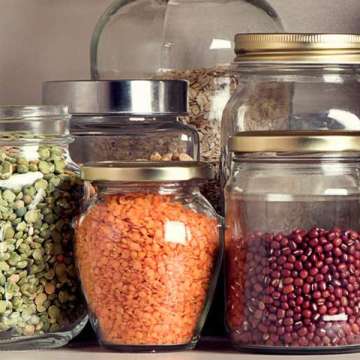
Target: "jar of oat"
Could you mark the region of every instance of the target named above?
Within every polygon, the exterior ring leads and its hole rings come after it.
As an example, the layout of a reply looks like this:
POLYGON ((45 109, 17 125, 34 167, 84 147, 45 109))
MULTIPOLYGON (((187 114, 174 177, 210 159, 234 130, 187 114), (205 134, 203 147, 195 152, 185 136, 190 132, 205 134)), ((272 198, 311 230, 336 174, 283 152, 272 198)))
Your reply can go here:
POLYGON ((71 131, 76 140, 70 146, 70 154, 79 165, 90 161, 187 161, 199 160, 199 138, 196 130, 178 121, 179 117, 187 114, 187 81, 135 80, 122 80, 118 81, 52 81, 43 84, 43 103, 48 104, 64 104, 68 105, 72 114, 71 131))
POLYGON ((199 184, 210 177, 209 166, 194 162, 166 163, 162 162, 112 163, 101 163, 87 164, 82 167, 82 177, 85 181, 85 196, 86 206, 82 215, 76 223, 76 245, 75 254, 83 288, 88 304, 91 322, 101 344, 122 351, 154 351, 184 349, 191 349, 196 345, 210 305, 221 263, 222 247, 219 217, 199 191, 199 184))
POLYGON ((240 31, 246 32, 281 32, 283 28, 275 10, 264 0, 251 1, 247 0, 234 0, 230 1, 218 0, 180 0, 176 1, 160 0, 115 0, 100 18, 93 34, 91 49, 91 69, 93 79, 112 79, 140 77, 168 79, 185 79, 189 81, 190 89, 189 94, 190 106, 189 117, 183 117, 182 121, 195 127, 199 131, 201 160, 210 163, 216 172, 216 176, 202 191, 218 211, 220 190, 218 179, 218 168, 220 153, 220 132, 222 112, 227 101, 237 85, 237 81, 229 72, 229 64, 233 61, 234 35, 240 31))
POLYGON ((82 330, 87 322, 87 312, 75 266, 73 252, 73 232, 72 222, 78 211, 78 205, 83 192, 79 174, 79 169, 69 156, 68 145, 71 140, 69 129, 70 116, 66 107, 56 106, 0 106, 0 346, 0 350, 17 350, 22 349, 58 347, 65 345, 82 330))
POLYGON ((231 171, 231 153, 227 150, 228 139, 236 133, 246 131, 275 131, 348 130, 360 130, 360 114, 359 101, 360 83, 358 75, 360 64, 360 36, 348 34, 310 34, 287 33, 285 34, 237 34, 235 48, 236 56, 232 69, 239 79, 239 87, 229 101, 224 111, 222 127, 222 175, 224 184, 231 171))

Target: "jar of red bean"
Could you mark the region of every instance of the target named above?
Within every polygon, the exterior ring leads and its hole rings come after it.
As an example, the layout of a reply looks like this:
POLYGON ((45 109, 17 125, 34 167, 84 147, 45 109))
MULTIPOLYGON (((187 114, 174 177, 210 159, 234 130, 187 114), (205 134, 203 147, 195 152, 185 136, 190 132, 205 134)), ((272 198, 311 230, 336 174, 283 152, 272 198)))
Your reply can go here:
POLYGON ((82 285, 89 307, 91 322, 101 344, 119 351, 152 351, 190 349, 196 345, 210 305, 219 271, 223 249, 220 234, 220 220, 213 208, 200 193, 199 185, 209 177, 211 172, 207 165, 194 162, 137 162, 133 163, 102 163, 88 164, 82 167, 82 176, 85 181, 85 206, 83 214, 76 223, 76 243, 75 252, 82 285))
POLYGON ((225 188, 226 214, 225 248, 226 252, 226 323, 232 342, 237 349, 262 352, 291 353, 353 351, 359 349, 360 343, 360 153, 360 132, 298 132, 284 131, 280 132, 244 132, 230 138, 229 149, 234 153, 231 177, 225 188))

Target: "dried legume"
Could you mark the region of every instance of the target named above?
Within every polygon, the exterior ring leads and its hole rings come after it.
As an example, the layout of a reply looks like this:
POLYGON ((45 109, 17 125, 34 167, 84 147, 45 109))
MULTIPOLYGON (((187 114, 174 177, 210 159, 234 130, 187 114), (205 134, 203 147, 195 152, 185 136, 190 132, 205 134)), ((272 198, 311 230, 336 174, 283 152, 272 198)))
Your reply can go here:
POLYGON ((76 254, 83 288, 101 338, 104 343, 116 345, 177 345, 190 343, 196 333, 196 329, 207 300, 207 293, 213 277, 215 263, 219 249, 218 224, 216 219, 196 212, 169 196, 147 193, 134 193, 123 195, 107 195, 90 207, 78 222, 76 230, 76 254))
POLYGON ((78 206, 79 196, 79 181, 74 173, 65 169, 66 153, 61 147, 31 145, 18 147, 1 147, 0 152, 0 313, 0 332, 10 333, 14 336, 21 335, 38 335, 63 329, 85 316, 85 310, 81 300, 80 289, 75 271, 72 253, 72 232, 71 222, 78 206))
POLYGON ((348 229, 335 228, 328 230, 315 227, 310 230, 295 229, 288 235, 281 233, 253 233, 244 238, 230 239, 227 248, 228 271, 227 304, 227 320, 233 341, 241 346, 255 345, 301 347, 355 345, 360 343, 360 237, 358 232, 348 229))

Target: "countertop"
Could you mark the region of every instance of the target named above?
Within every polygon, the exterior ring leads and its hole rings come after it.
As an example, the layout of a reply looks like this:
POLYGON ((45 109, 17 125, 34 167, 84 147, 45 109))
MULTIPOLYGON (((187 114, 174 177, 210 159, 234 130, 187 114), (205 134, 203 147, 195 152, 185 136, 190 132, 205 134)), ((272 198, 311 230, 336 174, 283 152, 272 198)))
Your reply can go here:
MULTIPOLYGON (((197 350, 176 352, 158 353, 126 353, 112 352, 92 344, 73 344, 65 348, 53 350, 12 351, 0 353, 0 360, 209 360, 269 360, 278 359, 281 355, 272 355, 250 354, 236 352, 232 350, 228 342, 223 340, 207 340, 201 342, 197 350)), ((305 357, 306 360, 360 360, 360 353, 351 353, 353 354, 329 355, 310 355, 305 357)), ((304 359, 304 356, 294 356, 289 355, 282 357, 287 360, 291 360, 304 359)))

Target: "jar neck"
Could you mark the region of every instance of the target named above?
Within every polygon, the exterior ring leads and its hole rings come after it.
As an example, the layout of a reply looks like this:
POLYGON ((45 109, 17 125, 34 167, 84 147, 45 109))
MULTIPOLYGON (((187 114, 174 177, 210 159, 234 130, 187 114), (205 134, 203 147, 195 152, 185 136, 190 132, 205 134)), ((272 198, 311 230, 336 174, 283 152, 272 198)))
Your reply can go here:
POLYGON ((54 144, 65 145, 72 141, 69 130, 69 124, 70 116, 66 107, 58 106, 0 106, 0 146, 3 144, 7 145, 47 144, 45 143, 54 144))
POLYGON ((234 163, 257 162, 271 163, 274 162, 321 162, 325 161, 344 162, 359 162, 359 152, 342 152, 338 151, 336 152, 298 152, 294 153, 286 152, 266 152, 244 153, 234 153, 233 157, 234 163))
POLYGON ((356 64, 323 64, 319 63, 309 64, 304 64, 298 63, 294 62, 284 63, 279 62, 269 63, 255 63, 257 62, 250 63, 234 62, 231 66, 231 72, 237 74, 241 77, 241 81, 251 80, 255 77, 263 77, 270 80, 273 78, 293 81, 294 76, 301 77, 311 76, 312 77, 322 77, 324 82, 331 82, 331 77, 333 74, 334 81, 339 80, 338 76, 347 77, 353 77, 354 75, 359 73, 360 65, 356 64), (323 78, 325 74, 328 78, 323 78))
POLYGON ((165 122, 175 122, 179 120, 180 115, 145 115, 147 116, 139 115, 132 115, 110 114, 103 114, 96 113, 92 114, 72 114, 72 122, 81 121, 91 122, 98 123, 105 123, 107 122, 113 124, 119 124, 132 122, 147 123, 153 123, 154 121, 165 122))
MULTIPOLYGON (((163 195, 178 196, 184 196, 199 192, 199 181, 188 181, 184 182, 161 183, 157 182, 155 183, 133 182, 129 183, 117 182, 95 182, 92 184, 96 190, 96 193, 104 195, 124 194, 139 193, 151 193, 163 195)), ((89 182, 86 182, 86 187, 89 187, 89 182)))
POLYGON ((282 153, 270 153, 236 154, 234 155, 231 169, 232 174, 240 174, 244 171, 258 171, 270 173, 298 171, 310 172, 317 171, 335 174, 342 174, 346 172, 351 172, 360 167, 359 154, 357 153, 333 152, 335 153, 310 153, 306 154, 282 153))
POLYGON ((77 135, 81 134, 94 133, 94 131, 101 133, 112 132, 116 129, 130 128, 133 129, 137 127, 171 126, 180 126, 180 122, 178 121, 178 117, 174 116, 127 116, 115 114, 75 114, 71 120, 71 130, 73 134, 77 135))

